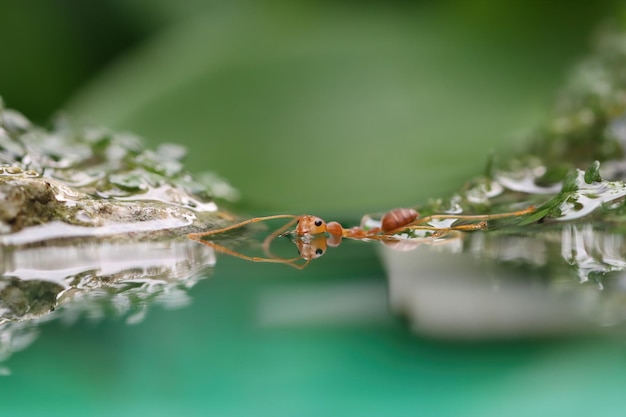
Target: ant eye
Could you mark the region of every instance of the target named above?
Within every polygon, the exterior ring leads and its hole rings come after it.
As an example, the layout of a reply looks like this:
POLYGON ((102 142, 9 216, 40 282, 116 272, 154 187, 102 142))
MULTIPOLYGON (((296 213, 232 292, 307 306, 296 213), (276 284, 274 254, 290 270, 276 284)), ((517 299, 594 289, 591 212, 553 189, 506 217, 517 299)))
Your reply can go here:
POLYGON ((318 227, 322 225, 322 221, 323 220, 319 219, 314 222, 315 226, 319 226, 318 227))
POLYGON ((323 254, 323 250, 320 248, 318 248, 315 252, 318 256, 323 254))

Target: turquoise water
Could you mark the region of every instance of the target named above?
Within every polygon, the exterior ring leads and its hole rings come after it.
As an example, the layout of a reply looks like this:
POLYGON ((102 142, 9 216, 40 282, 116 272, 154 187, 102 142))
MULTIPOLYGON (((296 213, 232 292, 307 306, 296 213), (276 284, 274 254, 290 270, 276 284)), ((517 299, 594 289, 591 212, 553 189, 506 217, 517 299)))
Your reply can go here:
POLYGON ((476 342, 431 339, 412 332, 408 321, 389 311, 387 282, 374 245, 346 241, 341 247, 333 250, 301 272, 283 265, 257 264, 218 254, 216 267, 188 291, 192 303, 174 310, 152 305, 144 319, 131 325, 112 314, 93 320, 86 313, 72 325, 56 320, 40 325, 40 335, 22 351, 14 352, 3 364, 6 375, 1 378, 1 415, 78 416, 132 415, 247 416, 409 416, 441 416, 622 415, 623 375, 626 365, 623 338, 573 337, 476 342))

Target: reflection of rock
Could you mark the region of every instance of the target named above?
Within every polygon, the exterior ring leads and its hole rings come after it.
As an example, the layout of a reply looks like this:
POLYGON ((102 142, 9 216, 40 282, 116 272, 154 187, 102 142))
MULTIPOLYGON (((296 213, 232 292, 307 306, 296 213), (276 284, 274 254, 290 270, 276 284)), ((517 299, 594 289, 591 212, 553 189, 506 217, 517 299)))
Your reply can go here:
POLYGON ((103 242, 85 242, 81 245, 29 247, 2 251, 2 276, 0 298, 5 314, 0 318, 4 321, 14 321, 32 318, 54 309, 58 303, 66 303, 79 294, 101 290, 100 294, 121 294, 132 290, 136 295, 136 301, 141 301, 176 288, 189 288, 194 284, 202 269, 213 266, 215 259, 213 249, 185 239, 175 241, 123 243, 103 242))
POLYGON ((54 310, 57 300, 57 295, 63 290, 62 286, 56 283, 38 280, 32 280, 26 281, 16 278, 11 278, 0 281, 0 325, 8 321, 17 321, 27 319, 32 319, 54 310))
MULTIPOLYGON (((186 291, 215 264, 215 256, 212 248, 184 239, 157 242, 110 242, 84 241, 81 245, 57 246, 44 246, 4 249, 0 254, 0 270, 3 276, 0 280, 0 360, 10 354, 11 348, 5 345, 14 343, 13 333, 22 335, 31 333, 38 322, 60 317, 70 320, 86 314, 89 318, 101 318, 107 313, 126 317, 127 322, 134 323, 141 321, 149 305, 156 304, 169 308, 181 307, 189 302, 186 291)), ((22 348, 24 337, 19 337, 22 348)))
POLYGON ((529 336, 546 336, 585 331, 598 331, 601 326, 622 324, 626 311, 625 294, 626 244, 622 236, 593 229, 592 225, 557 225, 544 233, 509 236, 505 234, 487 233, 466 234, 460 239, 464 253, 458 253, 459 245, 421 245, 409 252, 396 251, 384 245, 383 257, 389 278, 391 303, 393 308, 407 315, 419 332, 446 338, 501 338, 529 336), (583 285, 588 280, 592 280, 591 285, 583 285))

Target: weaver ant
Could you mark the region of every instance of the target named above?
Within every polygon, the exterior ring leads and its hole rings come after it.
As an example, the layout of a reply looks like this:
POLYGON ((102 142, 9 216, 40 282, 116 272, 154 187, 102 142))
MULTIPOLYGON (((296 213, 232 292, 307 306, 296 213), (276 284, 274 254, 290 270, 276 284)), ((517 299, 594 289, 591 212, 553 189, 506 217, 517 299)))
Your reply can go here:
POLYGON ((488 220, 522 216, 536 211, 534 205, 518 211, 502 213, 479 215, 436 214, 420 218, 416 210, 409 208, 397 208, 386 213, 380 220, 380 225, 370 228, 364 227, 369 216, 364 216, 360 226, 346 229, 336 221, 326 222, 321 218, 311 215, 294 215, 284 214, 252 218, 223 228, 209 231, 189 234, 189 238, 211 247, 221 252, 244 259, 256 262, 284 263, 299 269, 306 267, 311 260, 319 257, 325 253, 328 246, 338 246, 343 238, 361 240, 374 240, 391 243, 400 241, 399 233, 406 231, 410 232, 420 230, 429 232, 428 238, 442 237, 445 233, 467 231, 486 230, 488 220), (248 256, 222 246, 214 242, 202 239, 205 237, 219 234, 251 224, 276 219, 292 219, 264 239, 263 248, 267 257, 256 257, 248 256), (273 255, 269 247, 276 237, 291 236, 298 249, 299 257, 287 259, 273 255), (433 226, 435 221, 448 221, 445 226, 433 226), (466 223, 454 225, 458 221, 466 223), (295 229, 289 230, 295 224, 295 229), (297 262, 304 259, 304 263, 297 262))

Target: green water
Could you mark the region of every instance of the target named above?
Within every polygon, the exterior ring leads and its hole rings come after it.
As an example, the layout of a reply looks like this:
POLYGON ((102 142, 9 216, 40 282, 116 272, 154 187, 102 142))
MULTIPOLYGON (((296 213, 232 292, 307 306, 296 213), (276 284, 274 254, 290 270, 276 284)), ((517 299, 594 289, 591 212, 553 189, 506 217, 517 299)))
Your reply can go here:
POLYGON ((173 310, 153 306, 143 321, 129 326, 120 318, 104 317, 93 321, 86 313, 72 326, 57 320, 40 325, 40 335, 24 350, 13 354, 3 365, 11 374, 0 379, 2 398, 1 415, 79 416, 135 415, 244 416, 358 416, 407 415, 444 416, 621 415, 626 352, 622 338, 573 337, 490 342, 455 342, 431 339, 413 333, 407 321, 389 311, 387 283, 374 246, 351 241, 298 272, 283 265, 256 264, 226 256, 219 256, 213 272, 190 289, 191 305, 173 310))

